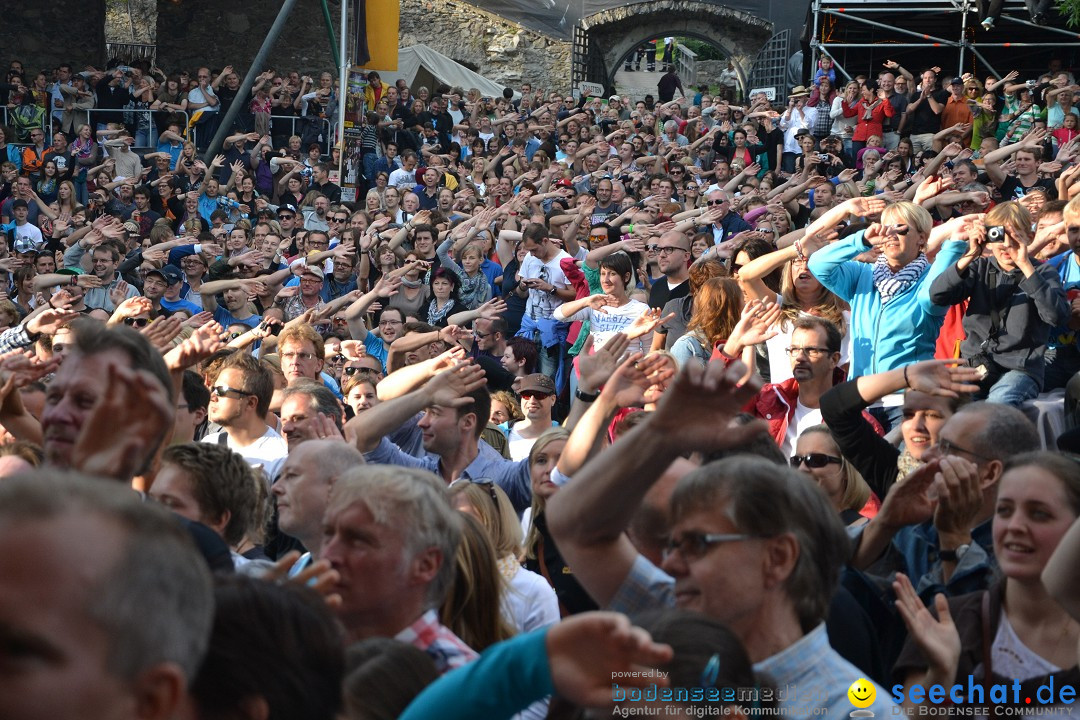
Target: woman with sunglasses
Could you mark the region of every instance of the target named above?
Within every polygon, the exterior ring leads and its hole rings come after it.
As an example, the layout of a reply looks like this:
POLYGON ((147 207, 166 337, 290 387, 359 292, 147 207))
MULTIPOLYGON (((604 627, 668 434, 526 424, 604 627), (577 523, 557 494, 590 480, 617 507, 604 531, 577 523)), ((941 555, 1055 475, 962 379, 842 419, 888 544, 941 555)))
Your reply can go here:
POLYGON ((827 425, 821 424, 806 429, 798 438, 794 454, 789 461, 793 468, 806 474, 821 487, 847 527, 858 527, 866 523, 869 518, 861 513, 876 510, 877 501, 871 508, 872 493, 869 486, 855 467, 845 460, 827 425))
MULTIPOLYGON (((808 235, 829 234, 846 216, 869 217, 880 215, 880 220, 840 241, 822 248, 809 257, 807 268, 823 285, 851 306, 851 358, 849 378, 892 369, 934 357, 936 339, 948 308, 932 304, 929 291, 931 283, 957 261, 964 252, 964 243, 946 243, 931 264, 924 251, 933 225, 930 214, 922 207, 906 201, 886 206, 883 201, 873 198, 848 200, 827 213, 808 228, 808 235), (857 262, 854 257, 878 247, 882 252, 873 265, 857 262)), ((885 403, 889 410, 877 417, 888 428, 899 422, 901 397, 894 397, 885 403)))
MULTIPOLYGON (((969 687, 973 684, 980 689, 978 706, 993 705, 992 716, 1021 713, 1038 699, 1040 710, 1053 717, 1063 717, 1072 700, 1053 690, 1047 698, 1045 688, 1073 688, 1080 683, 1080 669, 1077 664, 1080 623, 1051 595, 1042 577, 1046 566, 1080 514, 1080 466, 1075 459, 1047 452, 1032 452, 1007 460, 999 483, 992 527, 994 557, 1003 577, 986 590, 950 598, 937 594, 933 615, 905 575, 899 574, 893 585, 897 598, 896 606, 910 634, 893 670, 895 677, 904 684, 905 705, 913 707, 910 694, 913 684, 969 687), (990 688, 1003 685, 1009 692, 994 694, 990 688)), ((972 471, 958 464, 971 465, 959 457, 948 457, 928 465, 926 471, 905 481, 947 490, 934 476, 972 471)), ((975 703, 969 690, 955 705, 975 703)))

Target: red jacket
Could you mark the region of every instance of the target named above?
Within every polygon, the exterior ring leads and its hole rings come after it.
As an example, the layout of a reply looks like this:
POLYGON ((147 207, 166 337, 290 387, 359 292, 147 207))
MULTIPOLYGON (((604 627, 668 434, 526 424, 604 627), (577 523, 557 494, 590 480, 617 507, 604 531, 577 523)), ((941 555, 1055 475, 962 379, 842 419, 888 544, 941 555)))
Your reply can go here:
MULTIPOLYGON (((783 446, 789 424, 795 413, 799 393, 797 379, 791 378, 779 384, 771 383, 764 385, 757 395, 744 407, 744 411, 767 421, 770 433, 777 445, 783 446)), ((865 410, 863 415, 879 435, 884 435, 883 427, 865 410)), ((833 385, 846 380, 846 374, 839 368, 835 368, 833 376, 833 385)))
POLYGON ((895 110, 887 98, 871 110, 871 116, 868 120, 864 118, 866 107, 865 101, 861 98, 853 105, 842 102, 843 113, 845 117, 857 117, 857 123, 852 137, 853 141, 865 141, 872 135, 883 136, 883 122, 886 117, 892 118, 895 114, 895 110))

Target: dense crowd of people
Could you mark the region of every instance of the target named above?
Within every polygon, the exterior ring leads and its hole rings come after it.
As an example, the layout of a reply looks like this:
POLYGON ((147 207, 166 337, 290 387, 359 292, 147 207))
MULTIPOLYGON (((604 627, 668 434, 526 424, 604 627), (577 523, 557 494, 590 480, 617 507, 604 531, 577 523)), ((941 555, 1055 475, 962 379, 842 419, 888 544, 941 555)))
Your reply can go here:
POLYGON ((346 202, 335 179, 341 152, 320 133, 337 103, 332 77, 265 71, 247 98, 232 67, 166 74, 149 67, 44 71, 33 78, 13 61, 0 98, 20 123, 0 128, 0 270, 6 279, 0 322, 0 716, 17 720, 49 717, 562 718, 636 714, 932 714, 945 704, 971 715, 1070 713, 1080 668, 1080 429, 1054 437, 1031 421, 1039 395, 1073 428, 1080 391, 1080 193, 1079 84, 1056 60, 1044 72, 940 79, 938 67, 915 74, 895 62, 845 81, 826 56, 780 107, 756 93, 738 105, 734 86, 685 92, 670 67, 659 79, 659 98, 573 96, 525 85, 492 99, 464 87, 414 87, 368 74, 357 202, 346 202), (231 102, 242 104, 220 154, 203 160, 197 146, 231 102), (287 111, 316 121, 302 134, 281 133, 274 116, 287 111))

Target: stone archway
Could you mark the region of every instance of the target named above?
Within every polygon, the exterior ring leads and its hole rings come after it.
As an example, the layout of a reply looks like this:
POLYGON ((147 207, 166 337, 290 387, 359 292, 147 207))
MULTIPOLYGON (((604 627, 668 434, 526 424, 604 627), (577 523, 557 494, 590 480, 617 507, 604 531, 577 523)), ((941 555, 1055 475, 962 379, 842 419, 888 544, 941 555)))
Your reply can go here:
POLYGON ((585 56, 576 60, 575 69, 582 68, 580 79, 602 84, 608 89, 614 87, 614 77, 625 58, 641 44, 654 38, 665 36, 693 37, 714 44, 731 59, 745 81, 751 60, 774 32, 772 22, 709 0, 647 0, 603 11, 581 19, 577 34, 584 35, 585 56))

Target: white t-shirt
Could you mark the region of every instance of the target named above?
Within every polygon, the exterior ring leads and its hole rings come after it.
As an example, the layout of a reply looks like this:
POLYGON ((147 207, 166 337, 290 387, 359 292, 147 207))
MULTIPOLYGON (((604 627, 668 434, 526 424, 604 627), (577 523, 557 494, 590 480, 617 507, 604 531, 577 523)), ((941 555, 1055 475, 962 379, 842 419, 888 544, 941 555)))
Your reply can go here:
POLYGON ((398 168, 391 173, 388 179, 388 185, 399 188, 405 188, 412 190, 417 184, 415 174, 415 170, 409 171, 402 168, 398 168))
MULTIPOLYGON (((17 225, 14 229, 14 240, 17 242, 22 239, 27 239, 34 243, 35 249, 40 247, 43 242, 43 237, 39 228, 29 222, 22 225, 17 225)), ((14 250, 14 242, 11 250, 14 250)))
POLYGON ((507 436, 508 450, 513 461, 520 461, 528 457, 532 447, 538 438, 524 438, 514 430, 514 427, 510 427, 507 436))
POLYGON ((288 455, 288 448, 285 439, 275 430, 268 426, 265 433, 254 442, 245 447, 240 447, 224 431, 208 435, 203 438, 202 442, 215 444, 220 442, 220 436, 226 435, 227 439, 226 446, 241 455, 253 467, 260 467, 266 474, 268 480, 271 484, 276 480, 288 455))
MULTIPOLYGON (((529 252, 523 260, 519 271, 520 279, 527 279, 538 278, 553 285, 556 289, 564 289, 570 286, 560 266, 561 260, 572 257, 561 249, 548 262, 544 262, 529 252)), ((530 289, 525 312, 529 317, 536 319, 552 317, 555 308, 563 304, 563 300, 559 299, 556 295, 536 289, 530 289)))
POLYGON ((787 458, 794 454, 798 436, 807 429, 823 422, 820 408, 809 408, 797 401, 795 412, 788 425, 784 443, 780 448, 787 458))
MULTIPOLYGON (((625 330, 643 313, 649 310, 649 306, 643 302, 631 299, 627 304, 617 307, 607 306, 600 311, 587 307, 567 318, 561 318, 570 322, 589 321, 594 351, 598 351, 614 335, 625 330)), ((643 345, 643 336, 632 341, 628 352, 646 351, 643 345)), ((560 319, 560 312, 556 311, 555 315, 556 319, 560 319)))

